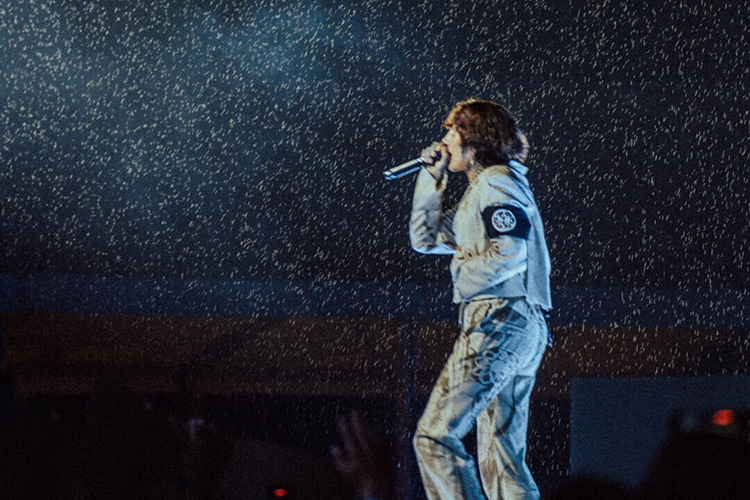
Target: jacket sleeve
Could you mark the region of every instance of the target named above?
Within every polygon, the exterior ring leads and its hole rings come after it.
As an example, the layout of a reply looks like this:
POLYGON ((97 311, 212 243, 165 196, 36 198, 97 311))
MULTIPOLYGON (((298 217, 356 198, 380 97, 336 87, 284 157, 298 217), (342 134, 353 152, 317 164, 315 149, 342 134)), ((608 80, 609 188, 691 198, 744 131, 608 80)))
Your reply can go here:
POLYGON ((478 225, 484 232, 478 239, 479 245, 475 248, 459 251, 454 258, 455 264, 460 270, 454 278, 456 287, 463 295, 474 295, 497 285, 527 269, 527 240, 530 234, 529 207, 524 205, 520 199, 520 194, 508 175, 495 176, 483 187, 481 213, 476 214, 478 225))
POLYGON ((409 230, 411 246, 417 252, 427 254, 455 254, 456 244, 453 229, 453 220, 454 210, 443 214, 442 207, 442 199, 447 183, 447 175, 444 175, 439 184, 426 170, 422 169, 419 174, 415 188, 409 230))

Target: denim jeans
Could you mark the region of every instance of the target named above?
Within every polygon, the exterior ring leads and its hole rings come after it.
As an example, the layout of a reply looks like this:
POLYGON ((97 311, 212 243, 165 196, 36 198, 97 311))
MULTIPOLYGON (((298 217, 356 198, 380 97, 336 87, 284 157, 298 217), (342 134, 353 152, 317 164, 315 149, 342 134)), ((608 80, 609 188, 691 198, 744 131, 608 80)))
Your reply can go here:
POLYGON ((538 499, 540 495, 525 460, 529 402, 537 370, 548 342, 549 332, 541 308, 531 306, 522 298, 504 299, 492 298, 475 300, 461 306, 460 319, 461 332, 431 394, 425 410, 418 424, 413 442, 425 490, 429 499, 538 499), (476 424, 477 428, 477 456, 481 485, 477 472, 477 462, 465 449, 462 440, 476 424))

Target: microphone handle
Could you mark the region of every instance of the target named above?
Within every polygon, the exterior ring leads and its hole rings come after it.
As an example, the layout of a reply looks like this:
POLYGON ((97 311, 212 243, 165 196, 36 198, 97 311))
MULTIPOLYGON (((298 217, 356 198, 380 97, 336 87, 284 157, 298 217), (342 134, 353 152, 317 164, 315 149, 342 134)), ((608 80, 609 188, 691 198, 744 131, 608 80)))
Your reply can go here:
POLYGON ((420 170, 426 162, 423 158, 420 157, 384 171, 385 180, 394 180, 405 176, 420 170))

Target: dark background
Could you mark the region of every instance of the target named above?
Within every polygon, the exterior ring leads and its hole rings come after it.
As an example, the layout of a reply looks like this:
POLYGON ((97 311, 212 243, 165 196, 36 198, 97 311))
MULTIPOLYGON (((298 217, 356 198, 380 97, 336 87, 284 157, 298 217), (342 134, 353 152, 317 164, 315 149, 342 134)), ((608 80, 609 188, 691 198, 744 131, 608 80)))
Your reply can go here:
MULTIPOLYGON (((337 336, 338 323, 332 326, 331 344, 318 325, 295 336, 285 326, 233 331, 216 352, 202 336, 221 329, 195 319, 172 332, 137 316, 346 316, 403 316, 442 322, 440 334, 420 331, 418 394, 409 404, 418 412, 449 348, 454 330, 447 257, 420 256, 409 249, 407 229, 413 179, 385 182, 381 171, 416 156, 423 147, 442 136, 441 123, 455 102, 474 96, 503 102, 514 112, 530 140, 529 177, 543 215, 552 258, 555 343, 541 367, 532 410, 529 460, 543 491, 549 491, 568 474, 569 382, 576 377, 735 375, 748 370, 747 294, 750 199, 749 7, 744 1, 558 2, 345 2, 319 1, 77 1, 25 0, 0 7, 0 274, 8 318, 6 355, 20 382, 48 372, 61 379, 72 370, 86 380, 101 367, 182 376, 201 364, 201 357, 162 361, 180 356, 176 338, 209 355, 208 369, 223 370, 228 355, 245 354, 227 368, 226 388, 236 384, 236 393, 210 396, 206 415, 241 433, 323 453, 335 435, 333 416, 358 406, 399 444, 404 429, 393 424, 400 395, 373 397, 364 384, 403 364, 387 350, 374 366, 351 362, 364 373, 342 371, 341 378, 363 383, 345 397, 329 394, 330 383, 294 365, 308 351, 356 359, 357 337, 372 351, 390 342, 388 334, 337 336), (310 394, 243 392, 242 384, 264 369, 250 339, 269 339, 262 355, 318 389, 310 394), (73 314, 91 315, 93 326, 81 328, 73 314), (98 315, 116 327, 117 337, 96 322, 98 315)), ((449 187, 451 200, 460 196, 466 180, 456 176, 449 187)), ((52 393, 60 387, 45 382, 26 392, 52 393)))
POLYGON ((1 158, 0 271, 30 273, 363 281, 449 281, 446 258, 421 257, 409 250, 406 226, 413 181, 383 182, 382 169, 409 159, 442 134, 440 123, 455 102, 473 96, 504 102, 516 113, 531 142, 530 178, 544 216, 553 261, 554 285, 614 285, 644 287, 745 288, 748 276, 745 255, 750 233, 748 181, 748 8, 745 2, 572 2, 350 2, 216 1, 190 2, 23 1, 0 8, 0 102, 1 158))

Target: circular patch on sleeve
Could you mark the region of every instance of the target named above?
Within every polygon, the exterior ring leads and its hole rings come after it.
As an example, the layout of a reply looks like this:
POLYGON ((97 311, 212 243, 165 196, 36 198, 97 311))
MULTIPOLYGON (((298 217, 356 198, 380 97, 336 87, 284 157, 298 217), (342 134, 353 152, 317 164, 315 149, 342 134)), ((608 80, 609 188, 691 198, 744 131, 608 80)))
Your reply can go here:
POLYGON ((522 208, 509 204, 495 205, 487 207, 482 213, 482 217, 485 227, 487 237, 491 239, 504 235, 527 239, 529 234, 531 225, 527 214, 522 208))
POLYGON ((491 223, 494 229, 499 233, 507 233, 513 230, 517 224, 516 218, 512 211, 505 208, 499 208, 494 211, 491 219, 491 223))

